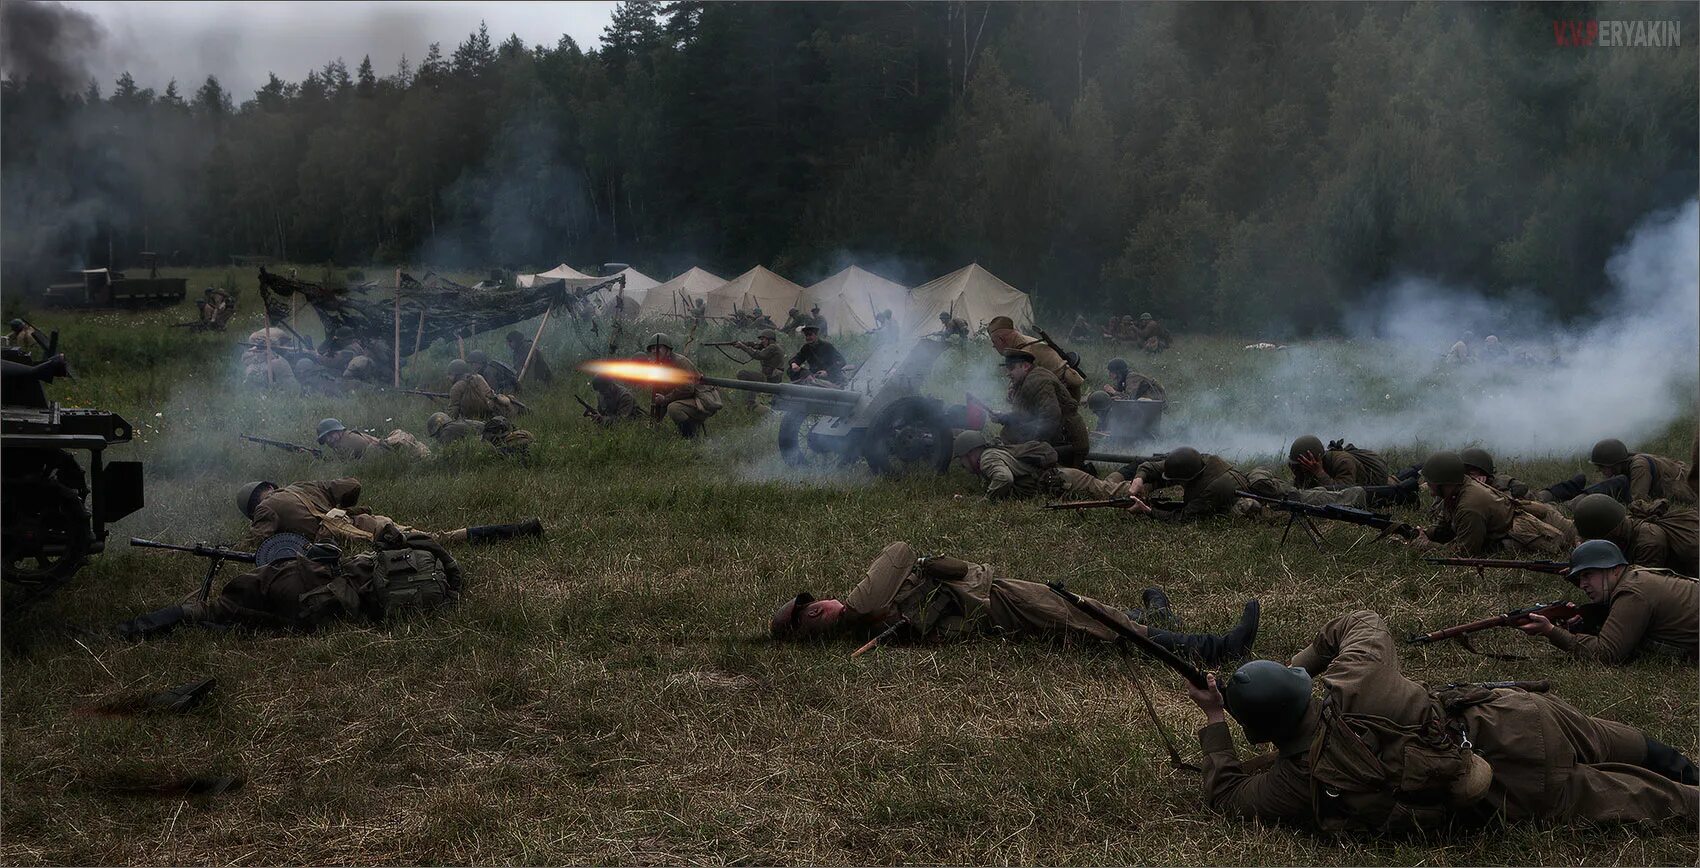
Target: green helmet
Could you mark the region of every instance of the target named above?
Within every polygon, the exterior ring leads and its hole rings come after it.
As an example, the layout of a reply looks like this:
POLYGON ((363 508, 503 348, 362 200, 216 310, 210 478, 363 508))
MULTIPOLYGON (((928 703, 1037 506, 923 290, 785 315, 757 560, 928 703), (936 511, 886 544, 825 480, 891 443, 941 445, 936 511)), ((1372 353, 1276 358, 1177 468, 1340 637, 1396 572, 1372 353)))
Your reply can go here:
POLYGON ((254 509, 259 499, 259 494, 263 488, 276 488, 275 483, 268 481, 255 481, 244 484, 240 487, 237 494, 237 501, 239 509, 245 517, 252 518, 254 509))
POLYGON ((956 435, 953 442, 953 457, 959 459, 972 450, 983 447, 987 444, 987 437, 979 430, 964 430, 956 435))
POLYGON ((1631 455, 1625 444, 1620 440, 1613 438, 1608 438, 1597 442, 1591 451, 1590 462, 1595 465, 1608 467, 1629 461, 1631 455))
POLYGON ((1464 462, 1458 454, 1453 452, 1438 452, 1431 455, 1424 464, 1421 473, 1423 478, 1433 485, 1444 485, 1463 484, 1466 479, 1464 462))
POLYGON ((665 333, 656 332, 649 340, 645 347, 646 351, 652 351, 659 346, 672 350, 674 347, 671 337, 665 333))
POLYGON ((1087 406, 1093 413, 1102 414, 1113 404, 1113 397, 1106 392, 1102 391, 1094 391, 1087 397, 1087 406))
POLYGON ((1140 314, 1139 320, 1143 322, 1152 320, 1155 318, 1148 312, 1140 314))
POLYGON ((1607 536, 1623 522, 1627 514, 1625 506, 1611 496, 1601 493, 1587 494, 1577 502, 1574 509, 1574 523, 1578 536, 1585 540, 1599 540, 1607 536))
POLYGON ((468 353, 467 360, 470 365, 481 366, 488 363, 488 356, 483 350, 473 350, 468 353))
POLYGON ((778 339, 776 331, 772 329, 763 329, 758 334, 758 338, 764 338, 771 341, 777 342, 778 339))
POLYGON ((434 436, 446 426, 451 421, 449 416, 444 412, 439 411, 432 414, 427 420, 426 427, 428 434, 434 436))
POLYGON ((1180 447, 1167 453, 1164 462, 1164 477, 1174 482, 1184 482, 1192 480, 1202 473, 1204 469, 1203 457, 1197 450, 1190 447, 1180 447))
POLYGON ((1308 434, 1295 439, 1289 450, 1289 463, 1294 462, 1303 455, 1310 454, 1320 459, 1325 451, 1322 441, 1315 435, 1308 434))
POLYGON ((1276 741, 1288 736, 1303 720, 1312 700, 1311 677, 1303 668, 1283 665, 1274 660, 1254 660, 1239 667, 1229 679, 1223 690, 1227 710, 1241 725, 1249 742, 1256 743, 1276 741))
POLYGON ((466 375, 470 372, 470 366, 466 360, 457 358, 451 361, 448 367, 449 376, 453 379, 458 379, 466 375))
POLYGON ((1126 360, 1118 357, 1109 360, 1106 365, 1106 369, 1117 374, 1128 372, 1130 368, 1126 360))
POLYGON ((1618 546, 1608 540, 1594 539, 1579 544, 1572 552, 1570 558, 1570 575, 1573 581, 1577 574, 1585 570, 1614 568, 1628 563, 1618 546))
POLYGON ((319 422, 317 428, 317 442, 322 444, 329 435, 336 432, 347 430, 345 426, 338 419, 332 418, 326 418, 319 422))
POLYGON ((1464 448, 1460 453, 1460 458, 1467 469, 1473 469, 1488 476, 1494 475, 1495 470, 1493 457, 1486 450, 1479 447, 1464 448))

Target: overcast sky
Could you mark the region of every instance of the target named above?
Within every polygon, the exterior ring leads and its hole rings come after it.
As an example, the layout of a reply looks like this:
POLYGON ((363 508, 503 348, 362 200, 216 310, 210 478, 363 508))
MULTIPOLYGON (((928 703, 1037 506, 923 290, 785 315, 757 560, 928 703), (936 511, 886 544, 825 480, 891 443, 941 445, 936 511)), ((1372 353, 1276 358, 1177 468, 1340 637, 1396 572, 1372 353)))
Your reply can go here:
POLYGON ((129 70, 142 86, 164 91, 167 81, 175 77, 184 96, 191 95, 208 74, 216 75, 238 103, 251 98, 270 71, 289 81, 300 81, 307 72, 341 56, 353 72, 362 56, 369 54, 379 75, 392 74, 403 53, 415 67, 431 42, 440 42, 445 57, 484 20, 495 43, 516 32, 528 45, 552 45, 565 33, 585 48, 596 46, 616 4, 612 2, 392 2, 72 2, 64 4, 91 14, 106 31, 106 45, 87 59, 105 94, 121 71, 129 70))

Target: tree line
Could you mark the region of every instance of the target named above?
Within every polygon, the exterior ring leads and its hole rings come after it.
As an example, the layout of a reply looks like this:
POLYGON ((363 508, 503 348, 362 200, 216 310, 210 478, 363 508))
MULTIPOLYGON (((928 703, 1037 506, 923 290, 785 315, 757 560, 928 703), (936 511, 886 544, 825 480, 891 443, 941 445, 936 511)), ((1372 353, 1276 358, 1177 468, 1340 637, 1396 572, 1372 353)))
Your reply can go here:
MULTIPOLYGON (((192 90, 122 77, 72 93, 48 80, 13 76, 0 89, 0 172, 6 260, 99 265, 151 248, 180 263, 217 264, 236 254, 305 262, 534 267, 625 260, 662 279, 693 264, 730 276, 758 263, 805 282, 855 261, 911 284, 974 260, 1033 295, 1042 316, 1151 310, 1187 328, 1303 333, 1329 330, 1393 276, 1411 272, 1497 294, 1534 291, 1562 314, 1581 315, 1597 300, 1610 250, 1643 215, 1696 195, 1696 56, 1691 37, 1681 48, 1605 50, 1557 46, 1552 20, 1597 18, 1592 4, 1492 4, 722 3, 634 0, 619 5, 598 49, 498 40, 482 27, 449 51, 434 43, 389 71, 337 58, 293 81, 274 74, 252 95, 233 95, 211 76, 192 90)), ((1634 6, 1635 15, 1677 20, 1693 35, 1694 6, 1634 6)))

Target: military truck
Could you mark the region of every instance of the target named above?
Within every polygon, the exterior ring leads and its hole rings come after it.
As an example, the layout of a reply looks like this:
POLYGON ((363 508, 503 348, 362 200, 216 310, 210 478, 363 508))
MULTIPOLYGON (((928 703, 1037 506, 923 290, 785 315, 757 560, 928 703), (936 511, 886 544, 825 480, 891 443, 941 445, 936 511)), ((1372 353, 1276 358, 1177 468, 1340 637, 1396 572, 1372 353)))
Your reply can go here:
POLYGON ((186 299, 187 278, 163 278, 158 276, 157 254, 145 251, 141 254, 143 267, 148 269, 148 278, 130 277, 123 272, 108 268, 84 269, 67 272, 60 282, 48 286, 42 296, 46 305, 65 307, 125 307, 134 308, 172 306, 186 299))

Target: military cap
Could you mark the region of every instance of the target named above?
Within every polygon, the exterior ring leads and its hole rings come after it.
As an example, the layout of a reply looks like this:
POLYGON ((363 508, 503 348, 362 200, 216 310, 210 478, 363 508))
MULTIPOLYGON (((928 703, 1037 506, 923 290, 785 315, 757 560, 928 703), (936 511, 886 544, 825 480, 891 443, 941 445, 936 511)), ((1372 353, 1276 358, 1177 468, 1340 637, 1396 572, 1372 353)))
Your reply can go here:
POLYGON ((448 368, 448 373, 451 378, 457 379, 464 376, 470 372, 470 366, 466 360, 458 358, 450 361, 448 368))
POLYGON ((802 326, 801 331, 805 333, 813 332, 818 333, 819 331, 819 325, 811 323, 802 326))
POLYGON ((1017 364, 1024 363, 1031 364, 1035 362, 1035 357, 1031 353, 1021 350, 1009 350, 1004 353, 1003 367, 1010 367, 1017 364))
POLYGON ((658 346, 666 348, 670 350, 674 349, 672 338, 665 333, 656 332, 649 340, 645 347, 646 351, 653 350, 658 346))
POLYGON ((807 608, 816 599, 807 591, 797 594, 781 606, 775 613, 770 623, 770 636, 775 639, 783 639, 788 638, 796 633, 803 614, 807 608))
POLYGON ((969 452, 987 445, 987 438, 980 430, 963 430, 954 437, 952 450, 953 458, 960 459, 969 452))
POLYGON ((257 504, 258 494, 263 487, 276 488, 276 484, 269 481, 253 481, 240 486, 237 493, 237 501, 239 509, 246 517, 252 518, 254 509, 257 504))
POLYGON ((524 340, 524 335, 520 332, 516 330, 510 330, 505 337, 506 343, 513 344, 523 340, 524 340))
POLYGON ((1443 485, 1462 484, 1466 479, 1464 462, 1457 453, 1447 451, 1432 454, 1424 464, 1420 475, 1432 485, 1443 485))
POLYGON ((1477 447, 1464 448, 1460 453, 1460 457, 1466 468, 1476 470, 1489 476, 1494 474, 1495 467, 1492 455, 1484 449, 1477 447))
POLYGON ((1109 371, 1116 373, 1121 373, 1129 371, 1129 364, 1124 358, 1117 357, 1111 359, 1107 362, 1106 367, 1109 371))
POLYGON ((325 418, 318 423, 317 430, 317 442, 322 444, 329 435, 336 432, 347 430, 345 426, 338 419, 332 418, 325 418))
POLYGON ((296 557, 306 550, 310 542, 305 536, 293 533, 277 533, 265 538, 256 551, 256 566, 266 566, 275 562, 296 557))
POLYGON ((1628 461, 1631 456, 1627 447, 1621 440, 1614 438, 1608 438, 1597 442, 1591 451, 1590 462, 1596 466, 1609 467, 1628 461))
POLYGON ((1249 742, 1258 743, 1277 741, 1292 734, 1303 720, 1312 700, 1311 676, 1302 668, 1284 665, 1274 660, 1255 660, 1238 667, 1222 690, 1227 709, 1241 725, 1249 742))
POLYGON ((1577 574, 1587 570, 1612 568, 1625 565, 1629 562, 1615 543, 1603 539, 1593 539, 1580 543, 1572 552, 1570 558, 1570 575, 1573 581, 1577 574))
POLYGON ((1626 506, 1610 496, 1602 493, 1587 494, 1577 502, 1574 509, 1574 524, 1578 536, 1585 540, 1601 539, 1612 533, 1624 520, 1627 514, 1626 506))
POLYGON ((1185 482, 1195 478, 1203 472, 1204 466, 1203 457, 1196 449, 1183 446, 1169 452, 1164 459, 1164 477, 1174 482, 1185 482))
POLYGON ((1288 462, 1295 462, 1302 456, 1308 454, 1321 458, 1325 451, 1322 441, 1315 435, 1307 434, 1295 439, 1289 448, 1288 462))
POLYGON ((1007 316, 998 316, 991 319, 987 326, 988 331, 996 331, 1004 329, 1014 329, 1014 324, 1012 319, 1007 316))

